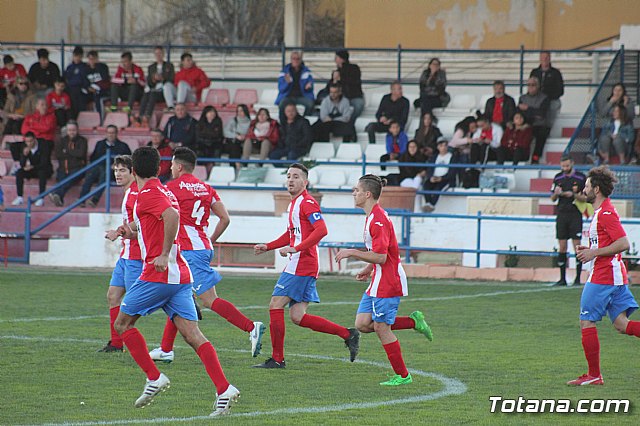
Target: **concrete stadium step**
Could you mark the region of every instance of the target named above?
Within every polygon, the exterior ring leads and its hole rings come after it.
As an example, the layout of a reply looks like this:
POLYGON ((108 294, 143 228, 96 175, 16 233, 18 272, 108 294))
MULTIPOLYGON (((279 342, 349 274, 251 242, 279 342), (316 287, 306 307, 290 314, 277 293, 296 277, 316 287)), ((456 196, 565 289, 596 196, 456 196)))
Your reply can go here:
MULTIPOLYGON (((6 207, 11 207, 11 203, 17 195, 16 188, 14 183, 13 176, 3 178, 2 183, 6 207)), ((115 212, 119 211, 122 201, 124 195, 122 189, 115 187, 111 187, 111 211, 115 212)), ((32 180, 25 182, 24 191, 24 198, 30 197, 34 198, 38 196, 39 190, 38 185, 32 180)), ((79 184, 69 190, 65 196, 65 206, 78 199, 81 188, 79 184)), ((62 208, 55 207, 47 197, 45 197, 44 207, 37 207, 32 205, 32 210, 36 211, 46 209, 51 209, 57 211, 61 210, 62 208)), ((94 209, 85 208, 84 210, 91 211, 104 211, 106 200, 105 194, 103 194, 97 207, 94 209)), ((48 184, 47 189, 51 188, 48 184)), ((76 212, 78 209, 74 209, 76 212)))
POLYGON ((541 215, 551 215, 555 216, 556 213, 555 208, 556 206, 553 204, 539 204, 538 207, 538 214, 541 215))
MULTIPOLYGON (((88 212, 74 212, 67 213, 35 235, 40 238, 65 237, 69 236, 69 226, 87 226, 89 223, 88 212)), ((2 222, 0 224, 0 234, 4 234, 23 233, 25 224, 25 214, 21 212, 3 212, 2 222)), ((54 217, 60 210, 33 210, 31 216, 31 227, 35 228, 54 217)))
MULTIPOLYGON (((0 237, 0 262, 6 258, 4 257, 16 258, 20 258, 24 257, 24 252, 25 245, 23 239, 0 237)), ((49 248, 48 238, 41 239, 35 238, 31 240, 30 249, 33 252, 47 252, 49 248)))

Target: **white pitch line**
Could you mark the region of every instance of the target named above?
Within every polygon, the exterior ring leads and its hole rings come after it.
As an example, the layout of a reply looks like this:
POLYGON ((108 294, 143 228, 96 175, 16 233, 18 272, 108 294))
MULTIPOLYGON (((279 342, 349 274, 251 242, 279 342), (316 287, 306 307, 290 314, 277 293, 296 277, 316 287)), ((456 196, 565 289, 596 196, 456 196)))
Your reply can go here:
MULTIPOLYGON (((433 400, 448 396, 464 394, 467 390, 467 386, 461 381, 438 374, 416 369, 408 368, 409 372, 413 375, 431 378, 440 381, 445 388, 437 392, 390 400, 383 401, 361 402, 323 406, 317 406, 293 408, 283 408, 267 411, 260 411, 232 413, 232 417, 251 417, 281 415, 308 414, 371 408, 376 408, 382 406, 421 402, 433 400)), ((138 419, 53 423, 47 423, 42 426, 89 426, 131 424, 151 424, 171 422, 188 422, 200 420, 211 420, 210 416, 193 416, 193 417, 138 419)), ((92 339, 60 338, 35 337, 30 336, 11 335, 7 336, 0 336, 0 340, 4 339, 52 342, 95 343, 100 343, 100 340, 92 339)), ((291 357, 343 362, 349 363, 348 359, 321 355, 305 354, 287 354, 291 357)), ((380 362, 363 360, 358 359, 354 363, 369 365, 380 368, 389 369, 389 364, 380 362)), ((226 352, 249 353, 247 350, 216 348, 217 351, 226 352)), ((186 348, 186 346, 177 345, 178 348, 186 348)))
MULTIPOLYGON (((518 290, 510 290, 471 294, 466 295, 444 296, 416 298, 403 299, 407 302, 413 302, 417 301, 422 302, 453 300, 500 296, 505 295, 534 293, 552 291, 564 291, 572 289, 572 287, 547 287, 541 288, 518 290)), ((50 317, 28 318, 4 319, 0 319, 0 324, 5 323, 23 323, 43 321, 58 321, 108 318, 108 315, 84 315, 86 316, 66 317, 50 317)), ((321 302, 320 306, 333 306, 350 305, 355 306, 359 305, 359 301, 345 301, 321 302)), ((268 305, 250 305, 246 306, 238 306, 238 310, 247 310, 268 309, 268 305)), ((202 313, 210 314, 212 311, 203 308, 202 313)))

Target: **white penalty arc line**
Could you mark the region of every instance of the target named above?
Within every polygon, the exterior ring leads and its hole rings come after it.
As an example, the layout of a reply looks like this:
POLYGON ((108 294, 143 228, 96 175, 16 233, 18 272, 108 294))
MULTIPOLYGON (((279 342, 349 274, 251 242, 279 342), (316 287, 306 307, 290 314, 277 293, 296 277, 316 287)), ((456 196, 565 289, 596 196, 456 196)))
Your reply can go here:
MULTIPOLYGON (((423 302, 468 299, 486 297, 490 297, 506 295, 535 293, 553 291, 561 291, 572 290, 572 287, 547 287, 543 288, 516 290, 510 290, 471 294, 465 295, 426 297, 420 298, 411 298, 405 300, 408 302, 423 302)), ((28 318, 4 319, 0 319, 0 324, 5 323, 25 323, 43 321, 54 321, 96 319, 108 318, 108 315, 83 315, 85 316, 65 317, 50 317, 28 318)), ((332 302, 322 302, 319 306, 333 306, 350 305, 355 306, 359 305, 360 301, 336 301, 332 302)), ((267 305, 251 305, 247 306, 238 306, 239 311, 246 310, 269 309, 267 305)), ((204 309, 202 314, 210 314, 212 311, 204 309)))
MULTIPOLYGON (((274 410, 232 413, 231 417, 251 417, 281 415, 308 414, 342 411, 353 409, 362 409, 377 408, 382 406, 422 402, 434 400, 449 396, 460 395, 467 391, 467 386, 459 380, 442 375, 417 369, 409 368, 408 370, 412 375, 430 378, 441 382, 445 388, 437 392, 383 401, 360 402, 322 406, 317 406, 293 408, 282 408, 274 410)), ((202 420, 211 420, 210 416, 194 416, 192 417, 167 417, 147 419, 133 419, 54 423, 45 423, 40 426, 89 426, 131 424, 153 424, 171 422, 181 423, 202 420)), ((54 338, 10 335, 8 336, 0 336, 0 340, 5 339, 53 342, 91 343, 100 343, 100 340, 92 339, 62 338, 54 338)), ((321 355, 305 354, 287 354, 292 357, 350 363, 348 359, 321 355)), ((365 360, 356 360, 355 364, 362 364, 386 369, 390 366, 385 363, 365 360)), ((226 352, 249 353, 245 350, 216 348, 217 351, 226 352)), ((181 348, 186 346, 175 346, 181 348)))

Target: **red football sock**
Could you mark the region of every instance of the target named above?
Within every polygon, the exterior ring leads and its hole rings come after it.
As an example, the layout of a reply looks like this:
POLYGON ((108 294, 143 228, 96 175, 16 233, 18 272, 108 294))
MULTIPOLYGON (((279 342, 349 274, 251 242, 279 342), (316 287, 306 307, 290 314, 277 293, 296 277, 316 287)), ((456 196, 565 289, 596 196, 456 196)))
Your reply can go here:
POLYGON ((178 330, 173 321, 167 316, 167 319, 161 343, 161 348, 163 352, 169 352, 173 350, 175 338, 176 338, 178 330))
POLYGON ((124 332, 121 337, 134 360, 146 374, 149 380, 156 380, 160 377, 160 372, 149 355, 148 349, 144 337, 135 327, 124 332))
POLYGON ((409 317, 396 317, 395 322, 391 327, 392 331, 393 330, 413 329, 415 327, 415 323, 413 319, 409 317))
POLYGON ((110 308, 109 314, 110 316, 110 323, 111 341, 111 345, 115 347, 122 348, 123 344, 122 338, 120 336, 116 331, 114 327, 114 323, 120 311, 120 307, 118 306, 110 308))
POLYGON ((269 311, 270 317, 270 333, 272 345, 272 358, 277 362, 282 362, 284 359, 284 344, 285 332, 284 313, 284 309, 274 309, 269 311))
POLYGON ((640 321, 629 321, 627 326, 626 329, 626 334, 638 337, 640 337, 640 321))
POLYGON ((383 346, 387 354, 389 360, 395 373, 399 375, 404 378, 409 374, 404 362, 401 351, 401 349, 398 339, 395 342, 384 345, 383 346))
POLYGON ((231 303, 221 298, 216 298, 211 306, 211 310, 215 312, 232 324, 243 331, 250 332, 254 329, 254 325, 252 321, 243 314, 231 303))
POLYGON ((229 383, 226 378, 223 370, 219 362, 216 351, 210 342, 205 342, 196 351, 216 388, 218 395, 220 395, 226 391, 229 385, 229 383))
POLYGON ((587 359, 589 370, 588 374, 593 377, 597 377, 600 376, 600 346, 598 338, 597 328, 591 326, 591 328, 582 328, 582 343, 586 359, 587 359))
POLYGON ((334 323, 322 317, 305 314, 302 318, 299 324, 302 327, 309 328, 315 331, 330 334, 336 335, 340 337, 345 340, 349 338, 350 334, 349 330, 344 327, 334 323))

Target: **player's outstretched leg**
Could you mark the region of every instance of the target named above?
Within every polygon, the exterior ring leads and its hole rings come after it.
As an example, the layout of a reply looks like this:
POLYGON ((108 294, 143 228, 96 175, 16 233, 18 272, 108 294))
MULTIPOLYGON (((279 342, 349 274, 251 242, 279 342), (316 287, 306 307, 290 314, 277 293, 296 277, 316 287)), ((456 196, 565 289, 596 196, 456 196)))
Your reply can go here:
POLYGON ((285 332, 284 309, 270 309, 269 313, 270 315, 270 334, 272 346, 272 356, 263 363, 254 365, 255 368, 282 369, 286 367, 286 364, 284 358, 284 344, 285 332))
POLYGON ((413 329, 422 334, 430 341, 434 340, 432 331, 430 327, 427 323, 424 318, 424 314, 420 311, 415 311, 407 317, 396 317, 394 323, 391 327, 392 330, 396 330, 413 329))
POLYGON ((407 369, 402 356, 401 345, 391 330, 391 326, 383 322, 374 322, 374 329, 380 340, 386 353, 395 374, 388 380, 380 383, 380 385, 387 386, 397 386, 412 383, 412 378, 407 369))
POLYGON ((354 328, 347 328, 339 325, 325 318, 308 314, 304 312, 306 303, 300 303, 293 306, 290 311, 292 321, 296 324, 302 327, 308 328, 314 331, 338 336, 344 340, 345 346, 349 349, 350 355, 350 361, 352 362, 356 359, 359 349, 359 341, 360 335, 359 331, 354 328))
POLYGON ((214 299, 210 306, 211 310, 215 312, 219 315, 238 328, 249 333, 249 338, 251 346, 251 353, 254 358, 261 353, 262 341, 266 328, 262 322, 253 322, 236 308, 231 302, 216 296, 214 287, 201 296, 205 301, 205 295, 210 292, 213 292, 214 299))
POLYGON ((173 348, 178 329, 172 320, 168 317, 166 322, 160 347, 153 349, 149 354, 154 361, 159 361, 167 363, 171 363, 174 359, 174 353, 173 348))

